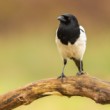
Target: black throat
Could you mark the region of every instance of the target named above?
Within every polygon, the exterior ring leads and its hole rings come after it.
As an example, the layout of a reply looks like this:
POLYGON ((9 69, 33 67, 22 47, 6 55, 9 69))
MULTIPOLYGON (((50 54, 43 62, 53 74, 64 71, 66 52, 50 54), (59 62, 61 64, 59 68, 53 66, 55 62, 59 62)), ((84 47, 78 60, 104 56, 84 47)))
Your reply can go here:
POLYGON ((60 24, 60 25, 57 32, 58 39, 60 39, 60 40, 63 44, 68 45, 69 41, 71 44, 74 44, 79 37, 80 35, 80 31, 79 26, 75 27, 72 25, 67 26, 63 24, 60 24))

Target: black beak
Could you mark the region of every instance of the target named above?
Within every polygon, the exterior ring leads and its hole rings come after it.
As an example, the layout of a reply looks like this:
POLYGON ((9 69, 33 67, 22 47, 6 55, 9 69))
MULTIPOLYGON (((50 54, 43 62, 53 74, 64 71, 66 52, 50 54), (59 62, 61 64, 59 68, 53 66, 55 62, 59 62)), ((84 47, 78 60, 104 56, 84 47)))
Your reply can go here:
POLYGON ((57 19, 63 22, 67 22, 66 21, 64 17, 64 16, 60 15, 62 16, 59 16, 57 19))

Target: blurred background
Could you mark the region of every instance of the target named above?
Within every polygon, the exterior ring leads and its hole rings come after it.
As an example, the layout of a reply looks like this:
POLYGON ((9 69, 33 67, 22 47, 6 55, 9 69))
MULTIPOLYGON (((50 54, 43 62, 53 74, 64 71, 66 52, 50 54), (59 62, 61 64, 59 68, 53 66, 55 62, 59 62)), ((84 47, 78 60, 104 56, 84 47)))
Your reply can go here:
MULTIPOLYGON (((44 0, 46 1, 38 0, 0 0, 0 94, 3 94, 11 90, 18 88, 31 82, 52 77, 56 77, 60 75, 62 68, 63 64, 55 43, 55 33, 59 23, 57 20, 58 16, 65 13, 71 13, 75 15, 78 19, 81 25, 83 25, 85 28, 88 40, 87 43, 87 48, 86 52, 84 56, 84 68, 86 72, 95 77, 105 80, 110 81, 110 22, 110 0, 90 0, 92 1, 84 0, 44 0)), ((110 110, 110 105, 101 105, 96 103, 90 99, 82 97, 71 97, 71 98, 56 96, 50 96, 35 101, 31 104, 26 106, 22 106, 15 109, 16 110, 50 110, 52 107, 52 110, 81 110, 86 107, 86 109, 93 110, 110 110)), ((67 66, 65 69, 65 73, 68 77, 68 75, 75 75, 77 71, 76 67, 72 61, 69 61, 67 66)))

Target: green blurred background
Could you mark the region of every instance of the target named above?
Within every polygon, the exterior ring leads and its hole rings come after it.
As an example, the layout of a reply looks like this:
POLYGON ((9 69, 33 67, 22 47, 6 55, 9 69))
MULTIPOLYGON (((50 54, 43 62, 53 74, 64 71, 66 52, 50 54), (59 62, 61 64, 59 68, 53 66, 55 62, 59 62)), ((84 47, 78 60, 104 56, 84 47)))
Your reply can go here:
MULTIPOLYGON (((57 77, 61 72, 62 66, 62 61, 56 47, 55 40, 55 32, 57 27, 59 23, 56 18, 60 15, 64 13, 71 13, 77 16, 78 20, 79 20, 80 24, 84 26, 86 31, 88 40, 87 43, 87 48, 86 52, 84 56, 84 68, 86 72, 93 76, 100 78, 104 80, 110 81, 110 39, 110 0, 90 0, 92 1, 86 0, 44 0, 46 1, 38 0, 0 0, 0 94, 2 94, 27 84, 35 81, 52 77, 57 77)), ((71 98, 56 96, 50 96, 35 101, 31 104, 26 106, 22 106, 15 109, 16 110, 69 110, 74 110, 72 109, 79 110, 85 109, 94 110, 110 110, 110 105, 101 105, 96 103, 90 99, 82 97, 71 97, 71 98)), ((75 75, 77 71, 76 67, 72 61, 69 61, 67 66, 65 70, 65 75, 75 75)))

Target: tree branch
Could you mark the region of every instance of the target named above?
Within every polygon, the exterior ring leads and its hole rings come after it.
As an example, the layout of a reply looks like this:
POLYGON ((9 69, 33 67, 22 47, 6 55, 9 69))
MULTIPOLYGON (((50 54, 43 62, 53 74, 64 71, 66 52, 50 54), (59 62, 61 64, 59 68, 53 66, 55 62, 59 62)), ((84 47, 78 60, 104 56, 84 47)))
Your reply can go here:
POLYGON ((54 78, 52 79, 43 80, 32 83, 22 88, 17 89, 0 96, 0 110, 10 110, 19 106, 22 105, 28 104, 37 99, 42 97, 47 96, 54 94, 58 94, 68 96, 68 97, 73 96, 83 96, 88 97, 92 99, 96 102, 102 104, 110 104, 110 83, 105 81, 103 81, 99 79, 97 79, 88 75, 80 75, 82 76, 67 77, 63 79, 63 82, 59 79, 54 78))

